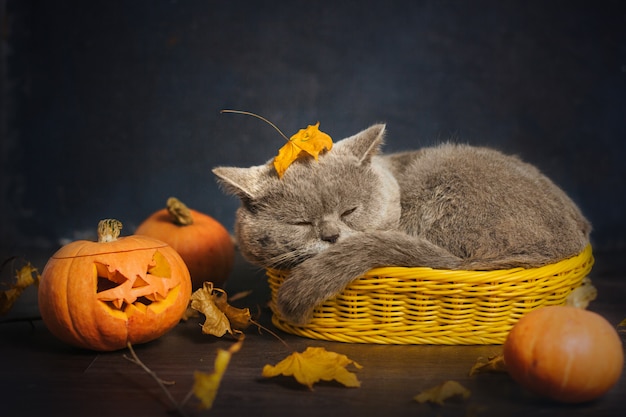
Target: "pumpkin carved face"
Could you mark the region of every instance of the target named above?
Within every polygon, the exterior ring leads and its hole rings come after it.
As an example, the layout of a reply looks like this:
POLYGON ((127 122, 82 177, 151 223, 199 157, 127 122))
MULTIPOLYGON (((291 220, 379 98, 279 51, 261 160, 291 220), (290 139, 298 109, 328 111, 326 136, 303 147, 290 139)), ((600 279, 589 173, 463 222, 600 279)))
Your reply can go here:
POLYGON ((77 241, 64 246, 51 257, 43 271, 39 291, 39 307, 44 322, 54 335, 73 345, 94 350, 114 350, 126 347, 127 343, 138 344, 158 338, 177 324, 187 307, 191 292, 191 280, 185 263, 173 249, 163 242, 144 236, 130 236, 95 242, 77 241))

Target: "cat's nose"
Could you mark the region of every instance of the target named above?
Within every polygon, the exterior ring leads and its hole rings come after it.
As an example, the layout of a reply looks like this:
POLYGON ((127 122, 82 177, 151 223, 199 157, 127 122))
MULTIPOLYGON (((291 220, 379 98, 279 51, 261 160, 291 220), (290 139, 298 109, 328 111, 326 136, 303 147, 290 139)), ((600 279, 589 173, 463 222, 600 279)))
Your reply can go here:
POLYGON ((320 223, 319 228, 319 235, 321 240, 327 242, 332 243, 336 243, 340 236, 340 230, 336 223, 332 221, 325 220, 320 223))
POLYGON ((336 234, 328 235, 322 235, 321 238, 324 241, 331 243, 336 243, 339 237, 339 235, 337 232, 336 234))

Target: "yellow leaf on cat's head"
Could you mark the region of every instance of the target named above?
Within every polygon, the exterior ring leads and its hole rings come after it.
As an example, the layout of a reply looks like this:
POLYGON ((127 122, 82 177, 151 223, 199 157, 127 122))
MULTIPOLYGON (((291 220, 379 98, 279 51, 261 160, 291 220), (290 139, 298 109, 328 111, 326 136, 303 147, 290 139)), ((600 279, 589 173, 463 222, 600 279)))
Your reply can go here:
POLYGON ((310 125, 305 129, 300 130, 290 138, 290 139, 279 151, 273 162, 274 167, 280 179, 287 169, 293 162, 302 157, 311 156, 317 160, 320 153, 324 151, 328 151, 332 148, 333 144, 331 137, 327 134, 319 130, 320 123, 318 122, 314 125, 310 125))
POLYGON ((272 377, 280 375, 288 376, 292 376, 301 384, 307 386, 310 390, 315 383, 321 380, 326 381, 330 381, 334 380, 342 384, 347 387, 359 387, 360 383, 355 374, 347 370, 346 366, 352 364, 358 369, 362 366, 347 357, 347 356, 326 350, 322 347, 309 347, 302 353, 294 352, 275 366, 269 365, 265 365, 262 372, 263 377, 272 377))

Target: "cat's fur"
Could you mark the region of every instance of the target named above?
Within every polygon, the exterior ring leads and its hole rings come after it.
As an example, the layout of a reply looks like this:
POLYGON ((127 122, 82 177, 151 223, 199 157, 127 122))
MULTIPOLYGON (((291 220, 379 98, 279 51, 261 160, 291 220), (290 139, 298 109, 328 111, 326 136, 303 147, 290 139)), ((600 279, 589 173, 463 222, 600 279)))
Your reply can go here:
POLYGON ((385 129, 385 125, 375 125, 338 143, 316 161, 312 158, 295 161, 280 180, 271 163, 249 168, 220 167, 213 170, 227 191, 240 197, 242 204, 237 213, 235 232, 242 254, 251 262, 266 268, 291 269, 290 274, 279 290, 277 306, 283 316, 294 323, 305 323, 316 305, 335 295, 354 279, 374 267, 392 265, 474 270, 542 266, 577 254, 588 244, 591 226, 567 195, 534 167, 514 157, 486 148, 447 144, 415 151, 383 156, 378 155, 385 129))

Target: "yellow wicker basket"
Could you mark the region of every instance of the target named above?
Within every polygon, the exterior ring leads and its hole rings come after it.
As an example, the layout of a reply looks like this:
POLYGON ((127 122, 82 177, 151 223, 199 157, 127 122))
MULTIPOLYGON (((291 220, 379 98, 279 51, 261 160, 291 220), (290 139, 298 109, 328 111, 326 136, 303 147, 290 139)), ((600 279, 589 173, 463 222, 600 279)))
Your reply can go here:
POLYGON ((571 258, 538 268, 479 271, 440 270, 423 267, 412 268, 392 267, 377 268, 352 282, 341 294, 327 301, 315 309, 312 320, 306 325, 296 326, 285 321, 274 307, 278 289, 289 271, 267 270, 272 297, 273 323, 280 329, 289 333, 315 339, 355 343, 400 344, 436 344, 455 345, 502 344, 511 328, 521 316, 538 307, 564 304, 568 295, 579 286, 590 271, 594 261, 591 249, 589 245, 583 252, 571 258))

